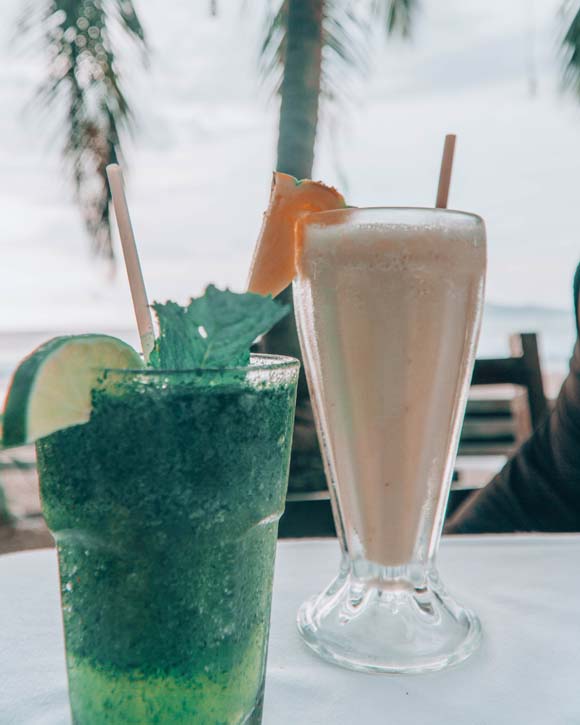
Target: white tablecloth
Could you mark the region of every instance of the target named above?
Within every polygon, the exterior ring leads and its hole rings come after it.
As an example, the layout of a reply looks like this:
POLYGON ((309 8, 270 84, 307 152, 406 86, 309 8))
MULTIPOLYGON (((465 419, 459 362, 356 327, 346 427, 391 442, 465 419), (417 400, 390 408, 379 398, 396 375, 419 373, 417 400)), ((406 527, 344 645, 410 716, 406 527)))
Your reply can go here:
MULTIPOLYGON (((440 555, 440 571, 450 591, 480 614, 485 635, 480 651, 458 667, 433 674, 410 676, 369 675, 342 670, 318 660, 301 642, 295 629, 295 614, 300 602, 330 580, 337 567, 338 547, 333 541, 284 542, 279 545, 274 597, 264 725, 504 725, 580 725, 580 536, 457 537, 443 542, 440 555)), ((45 551, 0 556, 0 725, 61 725, 69 722, 55 552, 45 551)))

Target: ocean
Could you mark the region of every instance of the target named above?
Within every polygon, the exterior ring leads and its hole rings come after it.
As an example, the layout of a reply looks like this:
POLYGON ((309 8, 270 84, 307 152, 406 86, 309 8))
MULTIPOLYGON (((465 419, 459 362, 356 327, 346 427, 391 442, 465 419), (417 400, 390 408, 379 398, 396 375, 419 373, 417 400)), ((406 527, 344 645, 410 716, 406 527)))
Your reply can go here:
POLYGON ((497 357, 509 354, 509 337, 512 333, 535 332, 538 336, 542 368, 548 372, 561 373, 566 371, 576 336, 573 310, 569 310, 527 306, 508 306, 493 304, 487 304, 485 310, 478 352, 479 357, 497 357))
MULTIPOLYGON (((576 338, 572 311, 537 307, 523 307, 488 304, 485 309, 484 317, 478 351, 479 357, 499 357, 509 355, 509 335, 515 332, 536 332, 539 338, 540 354, 543 371, 552 379, 561 379, 567 368, 568 361, 576 338)), ((4 394, 12 373, 19 361, 41 343, 56 335, 79 331, 78 327, 74 330, 32 331, 20 331, 0 332, 0 396, 4 394)), ((136 331, 127 329, 109 329, 101 331, 118 337, 137 347, 139 343, 136 331)))

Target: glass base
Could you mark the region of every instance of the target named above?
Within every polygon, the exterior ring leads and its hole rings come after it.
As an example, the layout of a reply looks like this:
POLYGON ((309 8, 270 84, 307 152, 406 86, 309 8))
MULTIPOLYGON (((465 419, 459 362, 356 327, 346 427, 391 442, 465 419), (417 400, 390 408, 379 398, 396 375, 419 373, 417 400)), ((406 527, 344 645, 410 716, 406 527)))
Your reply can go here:
POLYGON ((421 571, 412 571, 410 567, 386 568, 364 562, 367 569, 362 577, 354 574, 353 567, 343 566, 341 572, 325 591, 304 603, 299 610, 297 620, 298 628, 306 644, 324 659, 345 668, 369 672, 400 673, 419 673, 437 670, 461 662, 476 650, 481 640, 481 625, 475 614, 456 603, 447 593, 433 570, 426 575, 421 571))

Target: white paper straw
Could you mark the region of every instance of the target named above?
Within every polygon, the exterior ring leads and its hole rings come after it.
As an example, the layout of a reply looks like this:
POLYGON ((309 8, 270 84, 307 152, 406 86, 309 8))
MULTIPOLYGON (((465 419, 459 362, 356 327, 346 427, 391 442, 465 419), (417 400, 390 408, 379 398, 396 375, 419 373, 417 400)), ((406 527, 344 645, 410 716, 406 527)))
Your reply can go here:
POLYGON ((111 164, 106 167, 107 176, 109 181, 129 283, 144 359, 146 363, 154 346, 155 337, 153 324, 137 249, 124 189, 124 184, 122 172, 118 164, 111 164))
POLYGON ((445 138, 444 146, 440 170, 439 180, 436 199, 436 208, 447 208, 452 170, 456 138, 456 134, 448 134, 445 138))

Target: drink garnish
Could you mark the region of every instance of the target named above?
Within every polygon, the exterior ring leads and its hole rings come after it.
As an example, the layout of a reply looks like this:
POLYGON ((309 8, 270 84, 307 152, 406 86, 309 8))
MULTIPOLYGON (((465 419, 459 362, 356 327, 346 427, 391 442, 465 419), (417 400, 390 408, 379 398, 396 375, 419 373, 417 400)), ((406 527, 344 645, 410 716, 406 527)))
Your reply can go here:
POLYGON ((227 290, 221 290, 209 284, 203 296, 191 300, 187 306, 182 306, 174 302, 154 303, 152 307, 158 319, 159 333, 150 357, 150 365, 155 368, 174 369, 243 366, 249 363, 251 346, 258 337, 264 334, 288 313, 289 306, 278 303, 270 297, 248 292, 240 294, 227 290))
POLYGON ((112 336, 93 334, 59 336, 43 344, 22 361, 13 376, 6 399, 3 416, 2 446, 9 447, 22 445, 32 442, 57 430, 88 422, 92 408, 92 391, 99 387, 103 371, 108 368, 143 368, 143 363, 138 353, 126 343, 112 336))
POLYGON ((251 265, 248 286, 248 291, 275 296, 292 283, 296 273, 296 252, 294 231, 296 220, 305 213, 337 209, 346 207, 345 199, 337 190, 322 183, 309 180, 299 180, 287 174, 274 172, 273 180, 268 208, 265 213, 261 230, 256 245, 251 265))

